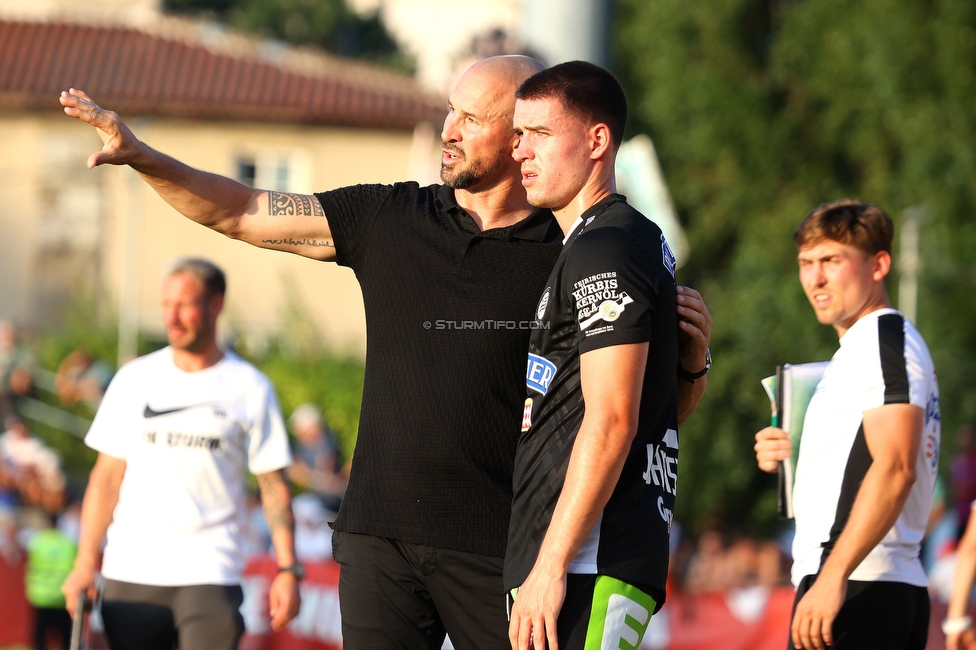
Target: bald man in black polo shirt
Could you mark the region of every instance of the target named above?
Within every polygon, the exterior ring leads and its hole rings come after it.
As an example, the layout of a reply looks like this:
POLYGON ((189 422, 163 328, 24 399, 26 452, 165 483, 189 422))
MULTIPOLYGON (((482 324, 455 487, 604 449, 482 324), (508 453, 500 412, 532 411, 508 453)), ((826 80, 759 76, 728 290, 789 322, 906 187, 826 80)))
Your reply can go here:
MULTIPOLYGON (((334 555, 341 565, 340 592, 345 647, 439 648, 447 631, 456 648, 506 648, 508 644, 501 575, 512 499, 512 469, 524 397, 525 356, 537 301, 561 247, 562 232, 549 211, 529 207, 512 152, 517 141, 512 128, 515 89, 542 66, 526 56, 488 58, 466 71, 451 95, 443 131, 442 184, 421 188, 415 183, 354 186, 311 196, 256 190, 229 179, 190 168, 140 143, 115 114, 97 107, 82 91, 72 90, 60 96, 66 113, 96 127, 105 144, 88 164, 129 164, 173 207, 199 224, 259 246, 353 267, 362 287, 367 316, 367 360, 360 428, 349 485, 335 526, 334 555)), ((704 367, 712 320, 698 293, 686 288, 679 299, 684 368, 694 371, 704 367)), ((704 391, 704 380, 683 386, 683 413, 690 415, 704 391)))

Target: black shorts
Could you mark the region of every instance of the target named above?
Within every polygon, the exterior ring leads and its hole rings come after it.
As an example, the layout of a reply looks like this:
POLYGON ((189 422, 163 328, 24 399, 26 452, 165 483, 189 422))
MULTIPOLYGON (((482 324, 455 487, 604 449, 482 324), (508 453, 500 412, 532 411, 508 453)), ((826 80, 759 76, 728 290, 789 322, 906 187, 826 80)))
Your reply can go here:
POLYGON ((241 586, 203 585, 164 587, 127 583, 106 579, 101 602, 101 612, 106 635, 112 650, 173 650, 174 646, 184 650, 235 650, 244 630, 243 618, 238 609, 244 600, 241 586))
POLYGON ((503 562, 502 558, 411 544, 385 538, 335 531, 333 537, 333 556, 340 565, 339 592, 344 650, 395 648, 406 650, 439 650, 447 633, 456 650, 509 650, 509 644, 502 578, 503 562))
MULTIPOLYGON (((868 649, 873 650, 924 650, 927 640, 930 611, 930 603, 927 589, 897 582, 873 582, 849 580, 845 601, 833 625, 834 643, 830 650, 868 649)), ((803 577, 797 589, 793 609, 815 581, 816 575, 803 577)), ((788 643, 789 650, 796 650, 791 637, 788 643)))
MULTIPOLYGON (((600 650, 604 648, 639 648, 652 616, 658 608, 659 599, 652 595, 649 589, 635 586, 608 576, 592 574, 571 574, 567 575, 567 586, 565 598, 557 619, 557 638, 560 650, 600 650)), ((513 590, 514 595, 507 595, 509 607, 517 597, 517 590, 513 590)))

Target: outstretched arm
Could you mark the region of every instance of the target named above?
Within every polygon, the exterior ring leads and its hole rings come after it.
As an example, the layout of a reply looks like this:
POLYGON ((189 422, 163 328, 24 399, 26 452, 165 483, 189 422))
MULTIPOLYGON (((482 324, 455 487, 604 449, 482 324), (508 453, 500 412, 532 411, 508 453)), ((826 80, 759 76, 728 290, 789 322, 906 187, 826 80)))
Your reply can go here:
POLYGON ((87 163, 90 169, 102 164, 129 165, 171 206, 186 217, 225 235, 264 248, 289 252, 324 261, 335 260, 334 240, 322 207, 315 196, 259 190, 222 176, 193 168, 155 150, 138 139, 115 112, 101 108, 81 90, 71 89, 61 93, 60 100, 66 114, 94 126, 103 143, 102 149, 90 156, 87 163))
MULTIPOLYGON (((689 287, 678 286, 678 291, 679 363, 681 367, 690 373, 696 373, 705 367, 712 326, 712 318, 699 292, 689 287)), ((707 373, 691 382, 679 376, 677 384, 678 414, 679 423, 686 421, 695 411, 707 387, 707 373)))
POLYGON ((69 614, 74 615, 74 606, 79 593, 86 592, 89 599, 94 599, 95 595, 94 574, 99 562, 101 545, 108 527, 112 520, 126 466, 126 461, 100 453, 90 474, 89 481, 83 500, 81 518, 81 533, 74 567, 65 580, 61 587, 69 614))
MULTIPOLYGON (((294 546, 294 520, 291 508, 291 495, 282 470, 256 475, 260 493, 263 511, 268 525, 277 562, 279 567, 288 567, 294 565, 296 561, 294 546)), ((277 631, 282 629, 297 615, 300 605, 300 598, 297 578, 292 572, 282 571, 276 575, 269 589, 269 610, 272 628, 277 631)))

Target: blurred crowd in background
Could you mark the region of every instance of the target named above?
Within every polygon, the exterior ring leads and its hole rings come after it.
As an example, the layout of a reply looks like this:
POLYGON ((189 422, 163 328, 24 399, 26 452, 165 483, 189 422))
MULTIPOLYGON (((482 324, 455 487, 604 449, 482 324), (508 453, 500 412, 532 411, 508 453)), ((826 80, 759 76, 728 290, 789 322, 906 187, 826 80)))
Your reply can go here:
MULTIPOLYGON (((77 542, 85 476, 66 476, 60 454, 31 431, 32 419, 19 407, 39 391, 48 391, 66 411, 84 403, 94 413, 112 377, 112 364, 79 347, 68 354, 55 371, 40 369, 31 350, 19 342, 13 325, 0 321, 0 416, 4 425, 0 440, 0 560, 12 565, 27 561, 27 596, 43 618, 45 609, 64 609, 54 585, 59 583, 58 570, 67 575, 73 558, 64 558, 77 542), (31 573, 31 559, 44 570, 31 573)), ((760 539, 739 533, 726 523, 691 535, 676 524, 672 537, 671 588, 692 594, 765 588, 789 584, 791 530, 786 521, 775 539, 760 539)), ((293 503, 296 526, 296 552, 303 563, 331 560, 331 530, 328 524, 338 511, 347 482, 351 459, 342 460, 335 436, 318 406, 305 402, 286 414, 293 444, 294 462, 288 473, 296 494, 293 503)), ((948 598, 955 548, 971 513, 970 505, 976 498, 976 431, 967 424, 956 434, 956 447, 936 488, 929 531, 923 550, 923 562, 930 576, 933 596, 945 602, 948 598)), ((246 552, 250 557, 270 554, 270 538, 256 489, 250 495, 244 531, 246 552)))

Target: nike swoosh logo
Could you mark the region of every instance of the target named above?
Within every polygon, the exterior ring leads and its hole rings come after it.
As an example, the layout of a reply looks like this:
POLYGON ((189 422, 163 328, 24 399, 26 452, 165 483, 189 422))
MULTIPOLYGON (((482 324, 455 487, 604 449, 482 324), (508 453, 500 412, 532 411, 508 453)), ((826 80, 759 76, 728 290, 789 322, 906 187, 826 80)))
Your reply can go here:
POLYGON ((143 416, 148 419, 162 416, 190 409, 206 406, 211 406, 213 403, 206 403, 196 404, 179 407, 158 411, 151 408, 147 403, 143 412, 143 416))

